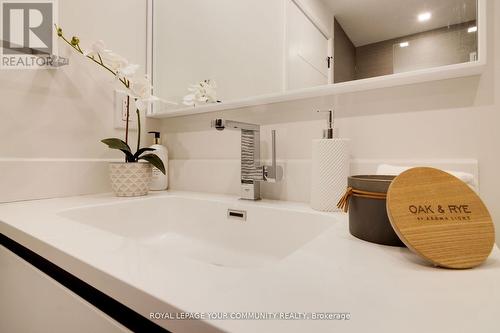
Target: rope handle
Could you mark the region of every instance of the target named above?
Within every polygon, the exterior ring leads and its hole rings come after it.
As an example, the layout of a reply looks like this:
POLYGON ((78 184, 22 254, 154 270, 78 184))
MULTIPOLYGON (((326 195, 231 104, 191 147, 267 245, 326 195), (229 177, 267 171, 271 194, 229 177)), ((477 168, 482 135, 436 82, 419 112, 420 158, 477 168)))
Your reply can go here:
POLYGON ((350 201, 351 197, 357 197, 373 199, 378 200, 386 200, 387 196, 387 194, 385 193, 373 192, 357 190, 352 188, 353 187, 348 187, 345 193, 340 200, 337 205, 337 207, 343 211, 345 213, 347 213, 349 209, 350 201))

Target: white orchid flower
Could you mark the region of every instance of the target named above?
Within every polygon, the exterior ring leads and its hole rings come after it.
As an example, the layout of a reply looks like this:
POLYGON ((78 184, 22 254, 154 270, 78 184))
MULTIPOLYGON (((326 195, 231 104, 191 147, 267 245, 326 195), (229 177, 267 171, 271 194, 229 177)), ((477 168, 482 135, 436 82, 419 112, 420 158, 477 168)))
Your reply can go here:
POLYGON ((90 49, 83 52, 85 56, 97 56, 97 55, 105 52, 106 50, 105 43, 101 40, 99 40, 95 42, 90 46, 90 49))
POLYGON ((157 97, 152 95, 151 94, 148 98, 138 99, 135 101, 135 105, 137 109, 141 112, 146 111, 151 104, 156 101, 161 100, 157 97))
POLYGON ((104 41, 100 40, 99 40, 95 42, 91 45, 91 48, 92 52, 97 53, 103 53, 106 49, 106 47, 104 41))
POLYGON ((154 102, 160 100, 158 97, 152 95, 152 87, 151 82, 147 75, 137 78, 133 78, 129 79, 130 86, 128 90, 129 96, 135 100, 135 104, 137 109, 141 112, 147 110, 148 106, 154 102))
POLYGON ((152 87, 151 83, 147 75, 142 77, 136 78, 132 78, 128 81, 130 82, 129 93, 131 97, 139 99, 146 99, 150 97, 151 95, 152 87))
POLYGON ((127 67, 129 64, 128 60, 121 56, 109 50, 105 50, 101 55, 102 60, 106 66, 110 67, 113 70, 117 72, 121 69, 127 67))
POLYGON ((113 52, 112 50, 106 49, 105 43, 101 40, 98 40, 91 45, 89 50, 82 51, 84 55, 91 57, 98 61, 102 61, 105 65, 116 72, 120 70, 125 70, 125 68, 127 72, 132 72, 138 70, 133 66, 137 65, 130 65, 127 59, 113 52))
POLYGON ((205 80, 194 85, 190 85, 187 90, 191 93, 183 97, 183 104, 190 106, 195 106, 199 104, 216 103, 218 102, 216 88, 217 87, 215 82, 211 80, 205 80))
POLYGON ((205 90, 205 94, 208 103, 216 103, 217 101, 217 90, 216 92, 217 86, 215 81, 207 80, 202 83, 205 90))
POLYGON ((184 96, 183 100, 183 104, 187 106, 195 106, 195 95, 193 94, 189 94, 185 96, 184 96))
POLYGON ((128 65, 122 68, 119 68, 117 72, 118 77, 122 78, 125 77, 130 77, 135 75, 140 66, 136 64, 128 64, 128 65))

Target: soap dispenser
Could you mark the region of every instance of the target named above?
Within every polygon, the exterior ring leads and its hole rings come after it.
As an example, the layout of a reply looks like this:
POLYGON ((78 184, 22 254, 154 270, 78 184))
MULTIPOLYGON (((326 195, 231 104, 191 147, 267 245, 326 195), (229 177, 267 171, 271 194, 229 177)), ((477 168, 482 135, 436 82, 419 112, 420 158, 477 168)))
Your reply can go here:
POLYGON ((161 159, 165 167, 166 174, 164 174, 157 168, 153 166, 152 175, 152 179, 150 187, 150 190, 155 191, 162 191, 168 189, 168 151, 165 146, 161 145, 161 141, 160 132, 149 132, 149 134, 154 134, 154 144, 149 148, 155 149, 154 153, 161 159))
POLYGON ((347 187, 347 181, 350 174, 350 140, 338 138, 336 136, 334 125, 334 113, 333 110, 317 112, 328 112, 328 118, 327 127, 323 132, 323 139, 313 140, 312 147, 312 164, 311 187, 311 207, 316 210, 328 212, 339 211, 337 204, 344 194, 347 187))

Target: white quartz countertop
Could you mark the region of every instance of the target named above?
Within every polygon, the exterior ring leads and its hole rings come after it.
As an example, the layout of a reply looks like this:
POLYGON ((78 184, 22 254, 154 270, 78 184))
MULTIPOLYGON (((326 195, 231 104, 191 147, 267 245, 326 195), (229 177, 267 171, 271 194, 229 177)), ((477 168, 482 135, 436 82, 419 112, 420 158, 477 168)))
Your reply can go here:
MULTIPOLYGON (((350 314, 350 320, 268 320, 154 321, 172 332, 402 332, 500 332, 500 253, 497 246, 483 265, 471 270, 451 270, 435 268, 424 262, 406 249, 378 245, 358 240, 349 234, 347 218, 345 214, 332 214, 333 226, 304 246, 275 264, 252 268, 220 267, 188 259, 182 256, 158 252, 115 234, 61 217, 58 212, 76 207, 128 201, 133 199, 116 198, 111 195, 96 195, 5 204, 0 204, 0 232, 52 262, 148 318, 151 312, 179 312, 200 313, 215 312, 330 313, 337 312, 350 314)), ((304 204, 263 201, 254 204, 312 211, 304 204)), ((184 196, 238 200, 234 197, 181 192, 184 196)), ((158 197, 179 194, 179 191, 152 195, 158 197)))

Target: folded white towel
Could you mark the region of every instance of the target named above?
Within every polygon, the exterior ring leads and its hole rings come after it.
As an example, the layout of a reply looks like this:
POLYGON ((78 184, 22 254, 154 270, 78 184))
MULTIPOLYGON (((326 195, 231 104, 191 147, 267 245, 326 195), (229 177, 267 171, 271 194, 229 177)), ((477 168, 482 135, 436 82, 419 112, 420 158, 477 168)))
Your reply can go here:
MULTIPOLYGON (((385 164, 380 164, 377 169, 377 175, 394 175, 396 176, 414 167, 402 166, 397 166, 385 164)), ((469 173, 457 171, 451 171, 443 170, 446 172, 458 178, 470 186, 476 189, 476 185, 474 175, 469 173)))

